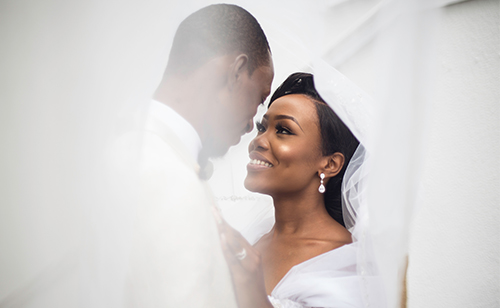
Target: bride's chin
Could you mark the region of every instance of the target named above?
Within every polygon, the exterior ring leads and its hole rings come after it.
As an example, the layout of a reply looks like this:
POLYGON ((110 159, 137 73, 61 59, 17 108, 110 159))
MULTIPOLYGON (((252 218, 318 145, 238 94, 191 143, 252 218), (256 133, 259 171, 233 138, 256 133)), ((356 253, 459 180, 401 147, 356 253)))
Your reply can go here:
POLYGON ((250 182, 249 184, 248 176, 246 179, 245 177, 244 183, 244 187, 248 190, 252 192, 255 192, 253 185, 252 186, 250 182))
POLYGON ((258 185, 258 181, 256 184, 255 181, 251 179, 247 176, 244 181, 244 187, 251 192, 258 193, 266 194, 265 189, 263 189, 262 185, 258 185))

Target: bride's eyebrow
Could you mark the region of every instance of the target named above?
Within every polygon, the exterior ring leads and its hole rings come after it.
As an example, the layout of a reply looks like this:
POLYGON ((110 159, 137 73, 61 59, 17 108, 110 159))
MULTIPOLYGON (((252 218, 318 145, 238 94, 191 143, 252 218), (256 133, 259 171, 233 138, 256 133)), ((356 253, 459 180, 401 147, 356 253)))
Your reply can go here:
MULTIPOLYGON (((291 116, 287 115, 276 115, 274 118, 277 120, 286 119, 294 121, 299 127, 303 132, 303 130, 301 126, 295 118, 291 116)), ((262 117, 267 120, 268 120, 268 115, 266 114, 262 117)))

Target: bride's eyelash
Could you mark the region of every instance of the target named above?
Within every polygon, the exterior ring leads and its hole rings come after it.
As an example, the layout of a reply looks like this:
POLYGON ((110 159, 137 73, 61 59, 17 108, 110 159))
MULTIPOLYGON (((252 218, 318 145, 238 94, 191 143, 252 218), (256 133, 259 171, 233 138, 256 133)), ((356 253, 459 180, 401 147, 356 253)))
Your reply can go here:
MULTIPOLYGON (((275 126, 276 132, 277 134, 294 135, 294 134, 291 129, 288 128, 284 126, 280 123, 277 123, 275 126)), ((259 133, 262 133, 266 131, 266 128, 262 122, 258 121, 256 121, 255 125, 259 133)))
POLYGON ((279 123, 277 123, 275 127, 278 134, 283 134, 294 135, 294 133, 289 129, 279 123))
POLYGON ((256 122, 256 127, 258 132, 265 132, 266 130, 265 126, 261 123, 263 122, 257 121, 256 122))

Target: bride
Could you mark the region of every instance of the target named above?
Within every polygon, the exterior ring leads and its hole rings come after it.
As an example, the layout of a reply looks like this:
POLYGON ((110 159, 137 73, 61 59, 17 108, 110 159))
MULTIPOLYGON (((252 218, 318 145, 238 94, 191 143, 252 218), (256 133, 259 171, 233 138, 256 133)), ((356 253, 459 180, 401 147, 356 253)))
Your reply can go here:
POLYGON ((247 307, 362 307, 361 277, 357 274, 356 257, 356 245, 344 224, 341 201, 341 185, 346 168, 359 143, 352 133, 316 91, 311 73, 296 73, 289 76, 272 96, 267 113, 263 117, 262 122, 257 123, 258 134, 249 146, 250 163, 246 166, 248 171, 244 186, 251 191, 271 195, 275 210, 275 222, 270 232, 258 225, 253 228, 256 233, 262 233, 255 242, 250 243, 226 223, 216 211, 223 250, 231 272, 240 308, 247 307))

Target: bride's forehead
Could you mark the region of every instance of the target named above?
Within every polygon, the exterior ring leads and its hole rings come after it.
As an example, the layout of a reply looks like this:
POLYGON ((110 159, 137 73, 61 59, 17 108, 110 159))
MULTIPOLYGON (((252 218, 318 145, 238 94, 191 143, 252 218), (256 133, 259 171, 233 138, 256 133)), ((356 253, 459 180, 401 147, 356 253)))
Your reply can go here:
POLYGON ((293 94, 289 95, 286 95, 279 98, 274 101, 269 108, 266 114, 269 117, 276 114, 280 114, 284 112, 289 113, 294 116, 299 117, 308 117, 316 115, 316 107, 313 101, 308 97, 304 95, 300 94, 293 94))

